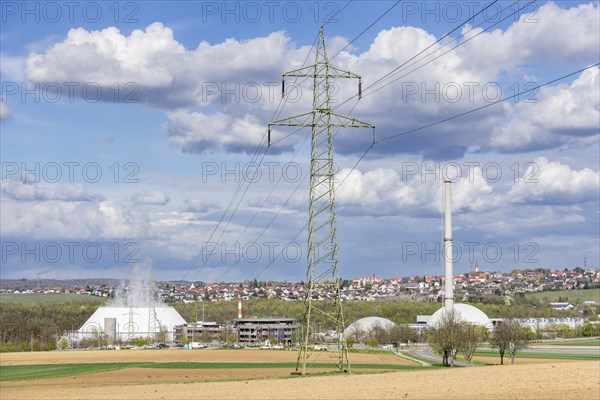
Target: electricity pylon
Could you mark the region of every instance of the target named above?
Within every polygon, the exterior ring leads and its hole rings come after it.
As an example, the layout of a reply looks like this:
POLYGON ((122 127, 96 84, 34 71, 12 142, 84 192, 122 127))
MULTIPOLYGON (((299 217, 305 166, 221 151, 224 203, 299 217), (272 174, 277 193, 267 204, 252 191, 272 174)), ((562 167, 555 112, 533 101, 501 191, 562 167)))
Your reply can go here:
POLYGON ((359 79, 359 99, 361 95, 361 77, 330 64, 327 56, 323 29, 321 26, 315 62, 313 65, 294 70, 283 74, 282 95, 285 95, 285 77, 313 77, 313 111, 282 119, 269 123, 268 142, 271 146, 271 126, 285 126, 312 127, 309 211, 307 257, 305 311, 301 325, 301 340, 295 374, 305 375, 307 371, 307 364, 313 348, 311 342, 326 341, 318 333, 320 328, 334 327, 337 344, 331 348, 330 355, 336 358, 337 372, 350 372, 346 339, 344 333, 345 327, 341 299, 341 291, 338 270, 338 249, 336 223, 334 151, 332 137, 332 128, 375 128, 374 125, 334 113, 331 107, 330 82, 331 78, 352 78, 359 79), (331 293, 333 298, 327 300, 317 307, 314 301, 319 297, 316 289, 331 293))

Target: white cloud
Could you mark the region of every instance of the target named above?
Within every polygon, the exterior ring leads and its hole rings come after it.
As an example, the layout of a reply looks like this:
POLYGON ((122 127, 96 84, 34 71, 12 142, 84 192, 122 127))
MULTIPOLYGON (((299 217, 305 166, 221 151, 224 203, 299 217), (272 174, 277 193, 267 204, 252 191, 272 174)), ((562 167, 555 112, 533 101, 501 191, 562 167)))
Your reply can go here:
POLYGON ((155 191, 151 192, 145 191, 144 191, 133 194, 131 197, 131 201, 135 204, 142 205, 164 205, 168 204, 171 199, 168 193, 160 191, 155 191))
MULTIPOLYGON (((435 178, 423 179, 419 176, 413 177, 404 181, 400 174, 394 170, 378 168, 364 173, 357 169, 351 170, 347 168, 340 171, 336 177, 341 184, 336 193, 336 197, 341 207, 351 207, 355 212, 366 215, 373 214, 390 214, 405 213, 412 215, 423 213, 432 214, 442 212, 442 186, 441 181, 435 178)), ((494 194, 492 186, 484 179, 481 168, 474 167, 470 178, 465 177, 458 180, 453 186, 453 210, 460 211, 476 212, 499 206, 498 196, 494 194)))
POLYGON ((87 31, 83 28, 71 29, 65 40, 52 46, 43 54, 32 53, 26 61, 26 75, 29 80, 39 82, 68 82, 95 83, 101 86, 107 94, 106 101, 114 101, 114 84, 119 83, 122 87, 131 81, 136 87, 131 99, 161 108, 170 109, 185 106, 208 106, 214 101, 220 101, 222 96, 206 96, 208 86, 229 84, 228 89, 236 82, 271 81, 277 77, 282 66, 292 62, 299 56, 294 56, 295 49, 287 52, 289 39, 283 32, 274 32, 268 36, 245 41, 230 39, 214 45, 202 41, 195 50, 187 50, 174 38, 172 30, 157 21, 143 30, 135 30, 128 36, 123 35, 116 27, 110 27, 100 31, 87 31))
POLYGON ((589 201, 598 201, 600 186, 600 173, 587 168, 578 171, 572 169, 567 165, 550 161, 543 157, 535 159, 534 165, 530 166, 526 174, 527 179, 522 179, 517 182, 508 194, 508 198, 513 202, 524 203, 536 203, 565 204, 589 201))
POLYGON ((132 238, 141 239, 150 235, 146 222, 129 211, 123 209, 120 205, 113 201, 85 202, 50 200, 50 201, 25 203, 19 202, 2 202, 3 218, 3 234, 7 237, 25 237, 33 239, 39 239, 48 238, 53 239, 94 240, 124 238, 132 238))
POLYGON ((94 193, 82 185, 78 184, 64 185, 18 183, 9 180, 1 184, 1 192, 4 198, 18 201, 41 202, 56 200, 66 202, 90 202, 104 200, 104 196, 99 193, 94 193))
POLYGON ((11 112, 7 104, 3 101, 1 102, 0 103, 0 122, 10 121, 13 117, 11 112))
MULTIPOLYGON (((600 10, 597 3, 580 4, 567 8, 563 8, 551 2, 536 7, 535 13, 531 13, 533 7, 525 7, 521 13, 525 13, 505 30, 497 29, 484 33, 457 50, 461 58, 470 61, 464 67, 474 71, 486 71, 491 74, 500 69, 511 70, 524 64, 538 62, 560 64, 574 63, 581 65, 597 62, 600 52, 598 46, 598 33, 600 29, 600 10)), ((505 12, 504 17, 525 4, 516 4, 510 12, 505 12)), ((475 35, 483 29, 477 28, 469 36, 475 35)), ((463 33, 471 28, 465 26, 463 33)))
MULTIPOLYGON (((97 82, 107 89, 105 101, 113 101, 114 93, 108 88, 116 83, 134 82, 136 86, 135 98, 142 102, 168 111, 168 141, 185 152, 254 152, 278 103, 278 90, 269 85, 278 84, 281 72, 301 66, 309 47, 295 47, 286 33, 278 32, 244 41, 229 39, 219 43, 200 42, 195 49, 187 49, 176 40, 171 29, 158 22, 126 35, 113 27, 98 31, 87 31, 82 28, 70 30, 66 38, 43 52, 31 54, 26 61, 26 77, 34 81, 97 82), (262 93, 258 101, 250 101, 241 91, 245 84, 257 84, 262 93), (222 95, 229 90, 236 92, 232 95, 222 95)), ((352 116, 377 124, 377 137, 385 137, 470 110, 487 102, 483 89, 486 84, 520 75, 531 76, 527 66, 541 61, 580 67, 598 59, 599 7, 592 3, 563 8, 549 2, 541 6, 535 16, 523 16, 505 29, 486 32, 468 43, 413 72, 414 67, 407 66, 403 73, 411 73, 373 95, 364 96, 352 116), (426 94, 427 90, 437 91, 438 95, 426 94), (478 84, 473 93, 470 84, 478 84)), ((594 76, 585 72, 571 87, 547 88, 540 93, 540 104, 529 108, 520 105, 513 109, 508 104, 487 108, 476 113, 429 129, 374 148, 375 153, 420 153, 438 159, 460 157, 471 147, 480 146, 486 150, 525 151, 569 145, 590 145, 589 121, 597 120, 597 70, 594 76), (490 127, 494 127, 493 140, 489 141, 490 127)), ((354 55, 349 48, 338 55, 334 61, 338 66, 363 74, 365 87, 435 41, 437 37, 419 28, 403 26, 385 29, 378 33, 367 51, 354 55)), ((346 154, 361 151, 368 145, 366 135, 340 131, 335 150, 346 154)), ((306 83, 301 101, 294 104, 288 103, 282 117, 307 110, 312 99, 306 83)), ((335 97, 345 99, 356 93, 356 84, 339 79, 335 97)), ((347 42, 343 37, 331 38, 331 49, 340 48, 347 42)), ((293 136, 277 150, 289 150, 298 138, 293 136)), ((352 102, 338 111, 349 111, 352 102)), ((441 50, 437 44, 432 50, 441 50)))
POLYGON ((591 138, 597 135, 600 130, 600 99, 598 95, 598 90, 600 86, 600 69, 596 67, 585 71, 570 85, 565 84, 554 87, 543 87, 536 96, 537 100, 533 103, 521 102, 514 108, 514 112, 509 122, 504 125, 496 127, 490 142, 490 147, 502 151, 517 151, 530 148, 546 148, 560 145, 582 139, 584 145, 590 144, 586 137, 591 138))
POLYGON ((261 141, 265 133, 265 127, 255 116, 247 114, 242 118, 236 118, 220 112, 213 115, 208 115, 196 112, 178 111, 168 112, 169 124, 165 126, 169 141, 184 152, 197 153, 212 150, 237 152, 241 149, 256 148, 261 141))
POLYGON ((145 31, 135 30, 126 38, 116 27, 110 27, 103 30, 89 32, 82 28, 70 29, 65 40, 52 46, 43 54, 31 53, 26 64, 26 76, 33 81, 66 81, 95 82, 107 88, 117 82, 135 82, 139 85, 148 88, 167 87, 171 85, 174 77, 172 72, 181 56, 185 53, 185 49, 174 39, 172 30, 159 23, 153 23, 145 31))

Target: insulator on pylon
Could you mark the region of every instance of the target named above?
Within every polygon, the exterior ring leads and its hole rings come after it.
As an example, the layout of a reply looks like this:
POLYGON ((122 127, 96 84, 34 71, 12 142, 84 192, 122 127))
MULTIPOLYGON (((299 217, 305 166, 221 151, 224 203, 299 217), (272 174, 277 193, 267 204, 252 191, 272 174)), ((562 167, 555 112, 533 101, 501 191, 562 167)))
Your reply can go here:
POLYGON ((285 81, 283 77, 282 79, 282 98, 286 97, 285 96, 285 81))
POLYGON ((360 78, 359 77, 358 90, 358 94, 360 100, 362 97, 362 82, 360 78))
POLYGON ((271 141, 271 129, 269 125, 268 132, 268 147, 270 147, 271 141))

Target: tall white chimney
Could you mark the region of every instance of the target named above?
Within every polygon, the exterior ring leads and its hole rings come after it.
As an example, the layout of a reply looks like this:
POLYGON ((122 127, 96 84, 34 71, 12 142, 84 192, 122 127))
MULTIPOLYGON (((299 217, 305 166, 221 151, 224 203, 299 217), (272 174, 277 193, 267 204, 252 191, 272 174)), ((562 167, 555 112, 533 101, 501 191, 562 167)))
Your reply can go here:
POLYGON ((242 313, 242 298, 240 295, 238 298, 238 319, 241 319, 243 314, 242 313))
POLYGON ((451 186, 451 181, 445 179, 444 184, 444 248, 443 252, 444 256, 444 273, 445 277, 444 300, 445 308, 447 312, 453 311, 454 299, 453 270, 452 232, 452 223, 451 186))

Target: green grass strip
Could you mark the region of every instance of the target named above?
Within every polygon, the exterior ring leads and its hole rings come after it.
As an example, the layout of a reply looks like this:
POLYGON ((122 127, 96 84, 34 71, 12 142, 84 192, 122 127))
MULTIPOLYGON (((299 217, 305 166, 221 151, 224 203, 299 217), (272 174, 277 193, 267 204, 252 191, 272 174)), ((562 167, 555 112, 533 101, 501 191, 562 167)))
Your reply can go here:
POLYGON ((600 337, 595 339, 585 340, 579 340, 549 341, 537 343, 532 343, 531 345, 532 347, 543 346, 600 346, 600 337))
POLYGON ((0 381, 28 380, 60 377, 77 375, 101 372, 109 371, 138 366, 138 363, 91 363, 87 364, 50 364, 30 365, 0 366, 0 381))
MULTIPOLYGON (((548 359, 555 359, 578 360, 600 360, 600 354, 576 354, 554 353, 522 352, 518 352, 515 358, 525 358, 548 359)), ((500 357, 498 351, 476 351, 474 356, 483 356, 500 357)), ((505 359, 509 358, 507 354, 505 354, 505 359)))
MULTIPOLYGON (((146 368, 184 369, 241 369, 270 368, 289 368, 293 369, 297 366, 295 362, 256 362, 234 363, 190 362, 173 362, 169 363, 150 363, 140 366, 146 368)), ((395 364, 367 364, 358 363, 351 364, 351 368, 358 369, 382 369, 391 370, 414 369, 420 369, 423 367, 417 366, 410 366, 395 364)), ((336 368, 336 363, 315 363, 309 364, 311 368, 336 368)))
MULTIPOLYGON (((178 369, 238 369, 275 368, 295 369, 296 363, 285 362, 281 363, 276 362, 268 363, 259 362, 255 363, 250 362, 240 363, 208 362, 170 362, 166 363, 144 362, 126 363, 99 363, 77 364, 52 364, 32 365, 0 366, 0 381, 7 381, 28 380, 63 377, 116 370, 128 368, 178 369)), ((426 369, 426 367, 391 364, 357 364, 352 365, 352 369, 385 370, 413 370, 426 369)), ((309 368, 324 368, 334 370, 337 366, 333 363, 312 363, 309 368)))

